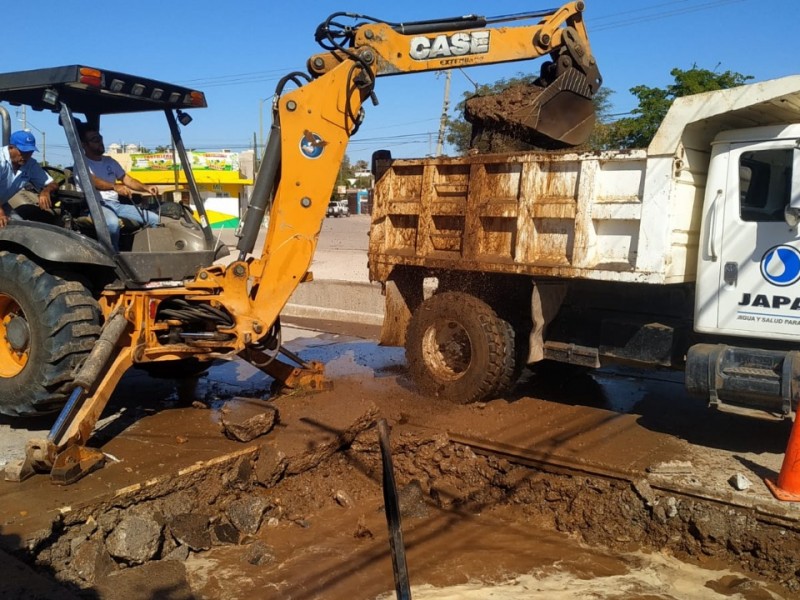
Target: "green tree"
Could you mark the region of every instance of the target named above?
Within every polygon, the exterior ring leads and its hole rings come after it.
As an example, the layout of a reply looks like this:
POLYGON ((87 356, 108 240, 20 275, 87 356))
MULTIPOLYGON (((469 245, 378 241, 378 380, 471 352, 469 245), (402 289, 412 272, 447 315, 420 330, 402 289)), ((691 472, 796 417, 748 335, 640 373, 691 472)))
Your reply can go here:
POLYGON ((354 176, 354 169, 349 156, 345 154, 341 163, 336 182, 337 186, 343 185, 349 187, 348 179, 352 179, 354 176))
POLYGON ((614 148, 647 147, 655 135, 661 122, 676 98, 703 92, 738 87, 754 77, 731 71, 717 72, 699 68, 694 64, 691 69, 685 70, 674 68, 670 73, 675 81, 663 89, 641 85, 633 87, 630 91, 638 100, 638 106, 630 112, 632 116, 623 118, 611 123, 601 125, 601 131, 597 133, 596 148, 614 148))
POLYGON ((587 144, 590 149, 598 149, 602 148, 606 145, 608 132, 608 124, 611 118, 612 103, 610 98, 615 93, 611 88, 601 87, 596 93, 593 99, 597 121, 587 144))

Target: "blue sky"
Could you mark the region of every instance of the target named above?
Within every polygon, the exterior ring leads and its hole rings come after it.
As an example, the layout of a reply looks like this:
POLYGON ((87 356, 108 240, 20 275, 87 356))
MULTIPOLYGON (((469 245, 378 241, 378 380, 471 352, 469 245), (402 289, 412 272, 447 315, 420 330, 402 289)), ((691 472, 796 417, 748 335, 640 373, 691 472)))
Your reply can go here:
MULTIPOLYGON (((321 51, 314 41, 314 28, 333 12, 348 11, 396 22, 475 14, 495 16, 560 6, 561 2, 530 3, 517 1, 451 0, 382 3, 359 0, 325 0, 303 3, 244 0, 225 3, 197 0, 191 4, 143 0, 133 3, 95 3, 73 0, 68 21, 47 10, 30 10, 19 16, 12 37, 7 37, 2 70, 21 70, 77 63, 179 83, 205 91, 210 108, 193 112, 194 122, 183 131, 186 146, 200 150, 247 149, 259 133, 259 108, 263 108, 264 129, 268 128, 270 99, 278 78, 291 70, 303 70, 307 57, 321 51)), ((586 0, 585 17, 592 47, 607 88, 612 89, 612 113, 625 113, 637 104, 627 90, 638 84, 661 87, 673 81, 668 72, 675 67, 739 71, 759 81, 799 73, 797 30, 800 25, 799 0, 586 0)), ((434 153, 446 79, 441 74, 425 73, 379 79, 376 88, 379 106, 366 105, 367 119, 348 147, 351 160, 368 160, 373 150, 387 148, 396 156, 411 157, 434 153)), ((152 148, 170 143, 163 116, 135 122, 109 119, 102 124, 106 143, 134 143, 152 148)), ((528 72, 538 72, 540 60, 453 71, 450 106, 456 104, 475 82, 486 83, 528 72)), ((27 112, 29 126, 40 141, 45 130, 48 162, 70 162, 65 142, 53 115, 27 112)), ((22 128, 17 109, 11 107, 14 128, 22 128)))

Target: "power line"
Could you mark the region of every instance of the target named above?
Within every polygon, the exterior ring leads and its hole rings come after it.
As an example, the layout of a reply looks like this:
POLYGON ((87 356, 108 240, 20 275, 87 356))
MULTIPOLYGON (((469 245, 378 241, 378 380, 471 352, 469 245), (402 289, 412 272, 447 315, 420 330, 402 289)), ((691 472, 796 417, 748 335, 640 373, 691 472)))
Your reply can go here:
POLYGON ((657 4, 652 4, 645 6, 640 6, 639 8, 629 9, 621 12, 611 13, 603 15, 593 16, 591 22, 596 24, 597 22, 612 19, 621 16, 630 17, 632 13, 653 11, 658 8, 694 1, 695 0, 673 0, 657 4))
MULTIPOLYGON (((592 27, 592 32, 604 31, 662 19, 720 7, 731 4, 744 2, 749 0, 718 0, 695 6, 685 7, 673 10, 665 11, 649 15, 644 15, 627 19, 623 19, 606 25, 601 25, 592 27)), ((592 20, 598 20, 598 18, 592 20)))
MULTIPOLYGON (((714 0, 695 5, 685 6, 657 12, 652 11, 661 8, 684 4, 693 0, 675 0, 650 5, 624 11, 595 16, 591 18, 593 32, 609 30, 633 25, 721 7, 732 4, 745 2, 750 0, 714 0)), ((291 67, 272 69, 203 77, 184 80, 178 83, 192 87, 202 87, 209 88, 226 86, 243 85, 276 81, 285 74, 294 69, 291 67)), ((461 71, 474 86, 478 85, 461 71)))
POLYGON ((277 68, 264 71, 256 71, 241 73, 210 76, 184 80, 178 83, 186 85, 192 85, 224 83, 230 81, 262 80, 269 78, 279 78, 292 69, 289 67, 284 68, 277 68))

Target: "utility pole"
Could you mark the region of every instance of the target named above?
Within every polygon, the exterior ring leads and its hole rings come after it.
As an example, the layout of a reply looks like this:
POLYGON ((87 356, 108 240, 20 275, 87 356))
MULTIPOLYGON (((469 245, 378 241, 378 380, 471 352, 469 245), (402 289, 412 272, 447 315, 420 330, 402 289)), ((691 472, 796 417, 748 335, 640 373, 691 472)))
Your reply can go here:
POLYGON ((263 153, 265 149, 264 144, 264 134, 263 111, 263 106, 266 101, 271 101, 274 99, 271 97, 259 99, 259 135, 258 144, 256 148, 256 157, 257 161, 263 158, 263 153))
POLYGON ((443 152, 443 148, 449 107, 449 101, 451 78, 451 71, 447 70, 445 74, 445 82, 444 95, 437 143, 436 156, 441 156, 443 152))

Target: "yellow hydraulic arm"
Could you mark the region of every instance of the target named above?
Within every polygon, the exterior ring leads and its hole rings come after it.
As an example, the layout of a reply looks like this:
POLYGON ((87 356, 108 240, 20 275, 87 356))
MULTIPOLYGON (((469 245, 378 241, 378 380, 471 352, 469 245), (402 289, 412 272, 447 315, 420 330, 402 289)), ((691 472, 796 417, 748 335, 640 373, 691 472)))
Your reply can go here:
MULTIPOLYGON (((578 0, 551 11, 511 15, 492 19, 475 16, 411 23, 387 23, 360 15, 336 13, 318 27, 316 38, 329 52, 311 57, 308 62, 309 75, 293 72, 280 83, 274 106, 273 124, 238 246, 241 261, 252 252, 262 218, 272 200, 269 228, 261 258, 251 263, 249 270, 257 282, 250 306, 254 316, 266 324, 272 324, 311 264, 326 206, 349 140, 363 119, 362 104, 372 95, 376 77, 383 76, 523 60, 551 55, 554 91, 547 87, 540 97, 548 95, 547 105, 557 106, 561 100, 575 106, 574 97, 584 98, 593 117, 591 98, 602 83, 590 48, 582 17, 584 3, 578 0), (536 24, 507 27, 489 27, 495 23, 536 19, 536 24), (337 22, 344 17, 362 19, 359 24, 348 28, 337 22), (304 84, 284 95, 281 87, 290 82, 304 84)), ((586 121, 585 110, 559 115, 560 123, 547 117, 556 110, 546 110, 544 102, 530 110, 528 126, 545 130, 556 137, 575 130, 573 120, 586 121)))

